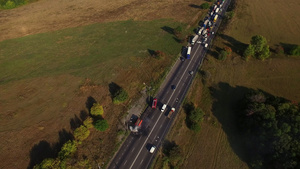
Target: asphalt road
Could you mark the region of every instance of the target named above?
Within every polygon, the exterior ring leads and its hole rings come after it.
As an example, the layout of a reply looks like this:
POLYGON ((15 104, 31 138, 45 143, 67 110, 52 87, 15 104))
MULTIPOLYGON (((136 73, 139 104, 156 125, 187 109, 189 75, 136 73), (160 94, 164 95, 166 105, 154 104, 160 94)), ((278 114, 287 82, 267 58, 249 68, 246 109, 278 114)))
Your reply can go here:
MULTIPOLYGON (((160 147, 179 109, 184 97, 185 97, 195 75, 191 75, 188 73, 192 70, 195 74, 202 63, 208 48, 204 48, 203 44, 195 43, 192 49, 191 58, 188 60, 183 61, 179 60, 175 64, 160 89, 156 97, 158 100, 157 108, 155 109, 148 107, 143 114, 142 120, 143 118, 142 128, 143 134, 138 136, 131 135, 126 139, 108 167, 108 169, 142 169, 149 168, 155 156, 157 151, 160 147), (171 110, 172 106, 176 109, 169 120, 167 113, 171 110), (157 147, 156 151, 152 154, 148 152, 153 144, 157 147), (164 113, 159 110, 164 103, 168 105, 164 113), (176 89, 172 91, 171 86, 176 84, 176 89)), ((230 0, 226 0, 222 8, 221 16, 224 16, 226 10, 229 4, 230 0)), ((215 35, 209 35, 206 43, 210 44, 215 35)), ((219 17, 216 23, 219 27, 222 17, 219 17)), ((218 27, 214 26, 211 32, 216 32, 218 27)))

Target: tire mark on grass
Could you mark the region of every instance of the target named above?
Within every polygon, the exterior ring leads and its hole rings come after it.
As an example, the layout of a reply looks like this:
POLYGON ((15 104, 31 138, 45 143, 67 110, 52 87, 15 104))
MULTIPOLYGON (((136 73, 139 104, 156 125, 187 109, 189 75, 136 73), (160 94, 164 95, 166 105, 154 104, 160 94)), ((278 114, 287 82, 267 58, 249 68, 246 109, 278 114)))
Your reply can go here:
POLYGON ((214 155, 212 163, 210 168, 216 168, 217 161, 218 155, 220 151, 220 147, 219 145, 221 141, 222 137, 223 139, 224 133, 222 132, 222 128, 219 128, 219 130, 216 143, 214 149, 214 155))

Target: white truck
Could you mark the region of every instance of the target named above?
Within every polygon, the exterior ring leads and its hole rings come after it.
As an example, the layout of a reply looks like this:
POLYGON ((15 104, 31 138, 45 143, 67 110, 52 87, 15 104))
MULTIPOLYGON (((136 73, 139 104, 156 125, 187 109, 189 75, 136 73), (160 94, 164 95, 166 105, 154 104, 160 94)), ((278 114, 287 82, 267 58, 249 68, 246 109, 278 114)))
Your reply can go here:
POLYGON ((192 49, 191 46, 189 46, 187 52, 187 59, 190 59, 191 49, 192 49))
POLYGON ((202 35, 205 35, 207 33, 207 29, 206 29, 202 31, 202 35))
POLYGON ((215 13, 217 14, 219 12, 220 8, 216 8, 215 13))
POLYGON ((194 45, 197 40, 199 36, 200 35, 195 35, 193 39, 192 40, 191 44, 194 45))
POLYGON ((204 22, 203 27, 205 28, 207 25, 209 21, 208 19, 204 22))
POLYGON ((201 33, 204 29, 204 27, 200 27, 202 28, 198 31, 198 35, 201 35, 201 33))

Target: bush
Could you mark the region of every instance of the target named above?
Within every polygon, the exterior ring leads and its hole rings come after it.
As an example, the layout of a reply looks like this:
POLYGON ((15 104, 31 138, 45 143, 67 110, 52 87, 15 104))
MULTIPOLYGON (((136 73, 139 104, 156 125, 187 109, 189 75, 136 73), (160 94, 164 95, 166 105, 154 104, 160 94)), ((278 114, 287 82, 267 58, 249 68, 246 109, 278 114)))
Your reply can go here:
POLYGON ((60 160, 56 159, 49 158, 45 159, 44 159, 41 163, 34 166, 33 169, 44 169, 55 168, 59 168, 60 160))
POLYGON ((78 128, 76 130, 75 128, 74 135, 75 140, 77 140, 81 142, 82 141, 86 139, 90 134, 90 132, 88 128, 82 125, 78 128))
POLYGON ((174 30, 175 35, 180 35, 178 34, 182 33, 183 29, 182 26, 177 26, 174 30))
POLYGON ((11 9, 16 7, 16 5, 14 1, 8 0, 4 6, 2 6, 6 9, 11 9))
POLYGON ((227 18, 225 19, 229 19, 228 20, 233 18, 234 14, 234 11, 229 11, 231 12, 226 12, 225 17, 227 18))
POLYGON ((300 47, 298 44, 296 47, 296 45, 290 50, 289 54, 295 56, 300 56, 300 47))
POLYGON ((225 60, 226 59, 228 54, 225 50, 221 50, 221 51, 218 56, 218 60, 225 60))
POLYGON ((208 4, 207 2, 202 4, 199 6, 203 9, 208 9, 210 7, 209 2, 208 4))
POLYGON ((94 125, 95 128, 100 131, 104 131, 108 129, 109 128, 109 124, 108 124, 107 120, 101 119, 97 121, 96 122, 94 125))
POLYGON ((127 100, 128 98, 128 94, 125 90, 121 88, 115 95, 113 98, 113 103, 118 104, 119 104, 127 100))
POLYGON ((59 158, 62 160, 66 158, 71 157, 69 156, 77 150, 77 146, 75 141, 73 141, 69 140, 69 141, 65 143, 62 147, 60 152, 58 154, 59 158))
POLYGON ((275 52, 278 54, 284 54, 284 48, 282 46, 278 46, 275 48, 275 52))
POLYGON ((98 103, 94 103, 92 107, 90 113, 92 114, 90 115, 97 116, 102 116, 104 112, 103 107, 98 103))

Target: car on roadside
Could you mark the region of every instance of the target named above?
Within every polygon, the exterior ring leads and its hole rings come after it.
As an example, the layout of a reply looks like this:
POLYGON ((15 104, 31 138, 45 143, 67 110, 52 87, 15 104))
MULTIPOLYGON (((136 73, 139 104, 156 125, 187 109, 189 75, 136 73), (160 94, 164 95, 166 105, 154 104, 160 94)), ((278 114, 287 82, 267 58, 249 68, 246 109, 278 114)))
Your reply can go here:
POLYGON ((192 74, 195 72, 191 71, 189 73, 190 75, 194 75, 192 74))

